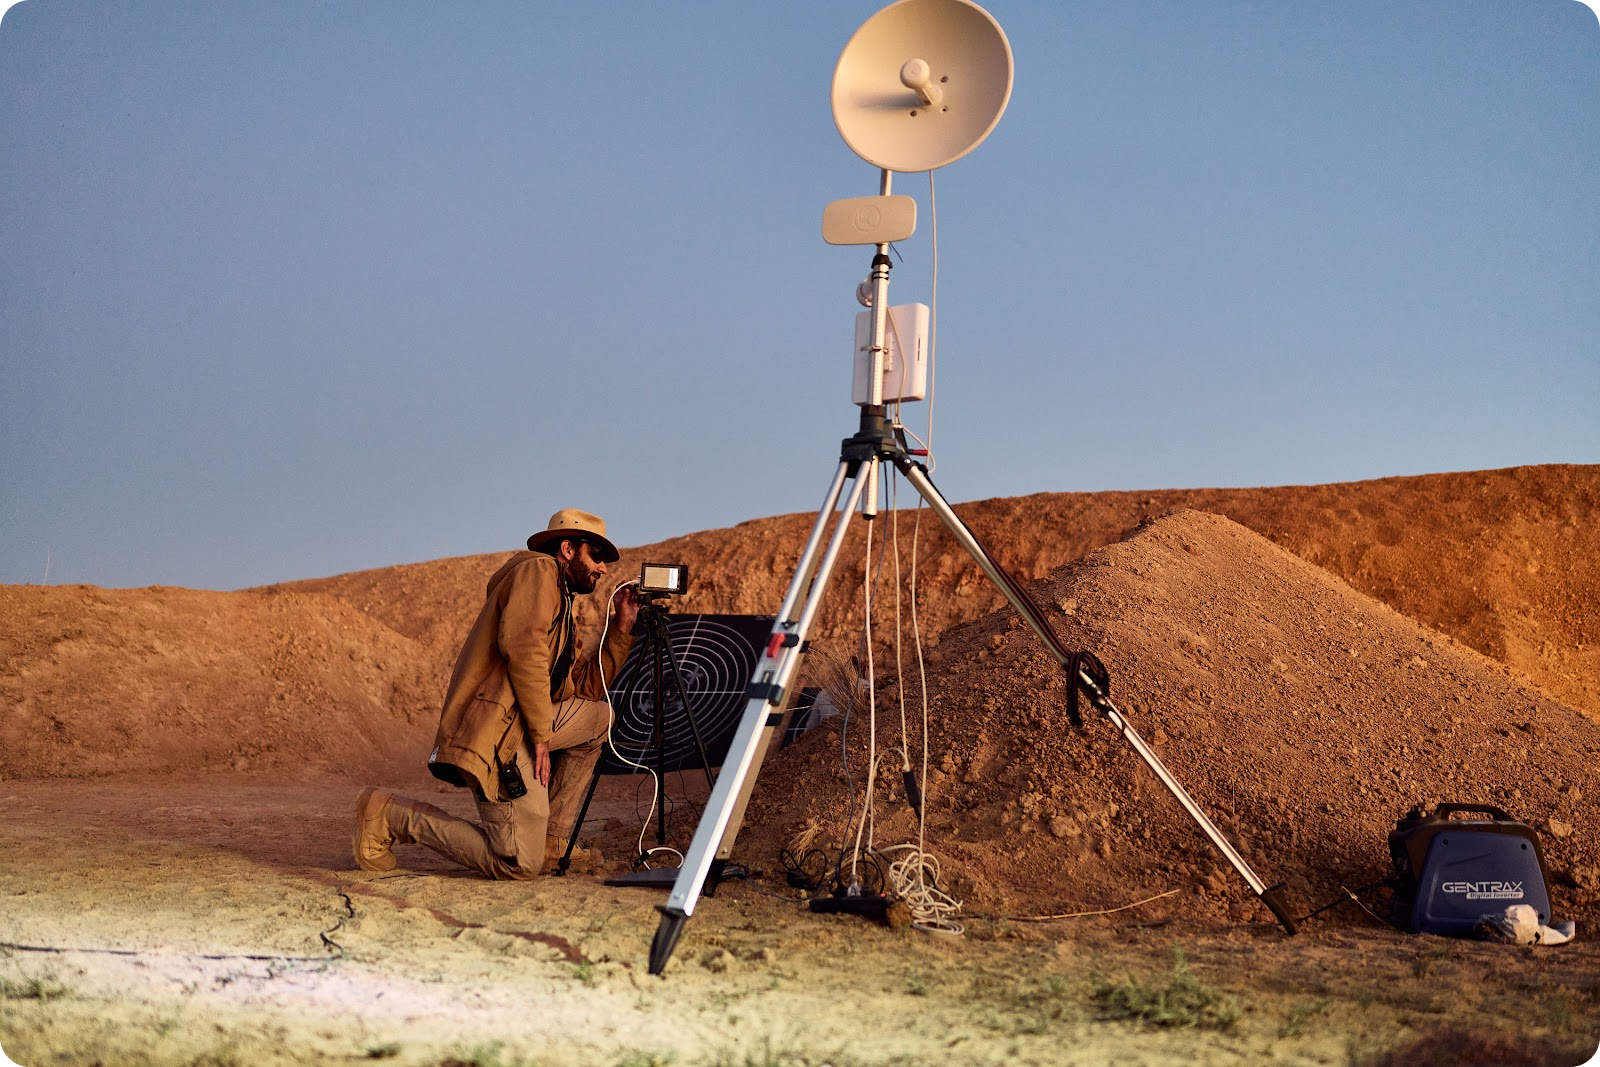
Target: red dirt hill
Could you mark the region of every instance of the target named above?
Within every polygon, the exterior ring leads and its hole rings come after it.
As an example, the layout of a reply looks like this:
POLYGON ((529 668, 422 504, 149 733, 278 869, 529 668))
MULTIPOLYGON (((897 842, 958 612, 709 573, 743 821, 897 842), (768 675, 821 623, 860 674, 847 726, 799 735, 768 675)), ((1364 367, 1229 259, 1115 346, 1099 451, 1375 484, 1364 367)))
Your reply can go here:
MULTIPOLYGON (((1193 797, 1229 835, 1267 883, 1288 880, 1305 910, 1381 878, 1389 866, 1384 836, 1412 805, 1446 800, 1497 805, 1541 828, 1560 918, 1593 921, 1600 909, 1596 797, 1585 789, 1600 751, 1600 725, 1517 681, 1503 666, 1399 613, 1224 517, 1181 511, 1152 522, 1127 539, 1058 569, 1031 590, 1069 647, 1095 650, 1112 672, 1112 698, 1193 797)), ((1009 608, 949 629, 935 651, 928 684, 931 705, 930 848, 944 859, 947 880, 972 910, 1020 913, 1109 907, 1179 888, 1156 909, 1189 916, 1271 919, 1124 739, 1091 708, 1081 733, 1066 722, 1064 674, 1009 608)), ((740 847, 763 867, 809 826, 835 848, 843 827, 844 787, 837 719, 767 762, 740 847)), ((915 840, 914 824, 893 772, 879 800, 878 843, 915 840)), ((902 744, 893 688, 879 700, 879 750, 902 744)), ((856 790, 865 777, 865 712, 858 710, 850 734, 856 790)), ((908 675, 912 751, 921 739, 914 673, 908 675)))
POLYGON ((433 735, 441 686, 411 641, 333 597, 295 593, 272 596, 165 588, 107 590, 89 586, 0 586, 0 775, 7 778, 92 777, 122 773, 192 773, 221 769, 321 770, 363 775, 417 764, 433 735))
MULTIPOLYGON (((958 505, 955 510, 1004 565, 1027 581, 1119 539, 1146 518, 1182 507, 1226 516, 1414 619, 1502 662, 1544 692, 1600 718, 1600 465, 1548 465, 1315 486, 1087 493, 1047 493, 958 505)), ((771 614, 779 605, 814 516, 801 514, 754 520, 625 551, 612 576, 635 577, 642 560, 688 563, 692 590, 674 606, 683 611, 771 614)), ((268 587, 264 591, 324 592, 338 597, 426 647, 436 674, 448 675, 457 645, 481 602, 483 582, 508 552, 386 568, 268 587)), ((927 511, 920 518, 921 623, 926 636, 995 610, 1003 601, 927 511)), ((864 540, 858 530, 846 546, 815 636, 852 646, 859 627, 859 592, 864 540)), ((909 559, 912 511, 901 514, 902 552, 909 559)), ((891 524, 880 518, 878 544, 891 524)))

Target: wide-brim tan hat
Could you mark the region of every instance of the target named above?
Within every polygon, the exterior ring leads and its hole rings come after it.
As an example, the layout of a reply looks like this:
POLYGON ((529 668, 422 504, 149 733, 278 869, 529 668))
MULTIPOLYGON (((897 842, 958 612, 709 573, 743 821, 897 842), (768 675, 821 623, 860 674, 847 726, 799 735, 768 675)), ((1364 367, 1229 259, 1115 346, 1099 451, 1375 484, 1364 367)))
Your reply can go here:
POLYGON ((620 559, 620 552, 606 536, 606 524, 600 517, 577 509, 564 509, 552 515, 547 529, 532 535, 527 539, 528 549, 538 551, 559 540, 570 539, 588 542, 591 546, 591 553, 597 561, 610 564, 620 559))

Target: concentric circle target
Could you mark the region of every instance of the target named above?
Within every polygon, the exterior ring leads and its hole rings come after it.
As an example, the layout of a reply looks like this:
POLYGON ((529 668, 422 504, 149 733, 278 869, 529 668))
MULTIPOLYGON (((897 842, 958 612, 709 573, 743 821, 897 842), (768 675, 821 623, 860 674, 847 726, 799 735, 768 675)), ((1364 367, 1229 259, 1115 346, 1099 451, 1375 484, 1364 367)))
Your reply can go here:
MULTIPOLYGON (((664 696, 662 757, 658 757, 655 745, 657 699, 651 641, 639 638, 609 691, 615 714, 611 737, 613 745, 624 758, 654 769, 679 770, 703 766, 694 739, 697 730, 711 768, 721 766, 747 703, 746 693, 775 618, 768 616, 717 615, 669 616, 667 627, 671 656, 658 651, 664 696), (687 710, 674 676, 673 659, 688 699, 687 710)), ((601 773, 615 774, 638 773, 636 768, 616 759, 608 751, 602 760, 601 773)))

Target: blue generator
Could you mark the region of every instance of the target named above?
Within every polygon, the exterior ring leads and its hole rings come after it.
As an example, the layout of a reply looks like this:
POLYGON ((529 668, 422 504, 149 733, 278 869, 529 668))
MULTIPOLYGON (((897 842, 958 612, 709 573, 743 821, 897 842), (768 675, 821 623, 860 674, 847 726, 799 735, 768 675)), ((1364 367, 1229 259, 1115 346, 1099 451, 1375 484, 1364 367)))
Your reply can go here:
POLYGON ((1429 813, 1415 806, 1387 837, 1398 883, 1395 900, 1395 920, 1410 931, 1451 936, 1470 936, 1482 916, 1499 914, 1512 905, 1525 904, 1536 910, 1541 926, 1550 922, 1550 908, 1542 852, 1535 830, 1494 806, 1442 803, 1429 813), (1489 818, 1452 819, 1457 813, 1489 818))

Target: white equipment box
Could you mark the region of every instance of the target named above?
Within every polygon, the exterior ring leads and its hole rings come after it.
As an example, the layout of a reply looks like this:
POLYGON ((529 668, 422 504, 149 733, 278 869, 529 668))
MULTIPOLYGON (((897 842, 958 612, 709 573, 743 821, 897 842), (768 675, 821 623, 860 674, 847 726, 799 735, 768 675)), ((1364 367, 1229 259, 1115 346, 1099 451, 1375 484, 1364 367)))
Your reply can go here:
MULTIPOLYGON (((929 306, 921 304, 890 306, 885 340, 887 349, 883 373, 883 403, 923 400, 926 394, 927 374, 927 350, 930 316, 929 306)), ((869 377, 872 315, 870 310, 857 314, 855 325, 855 353, 852 403, 863 406, 870 403, 869 377)))

